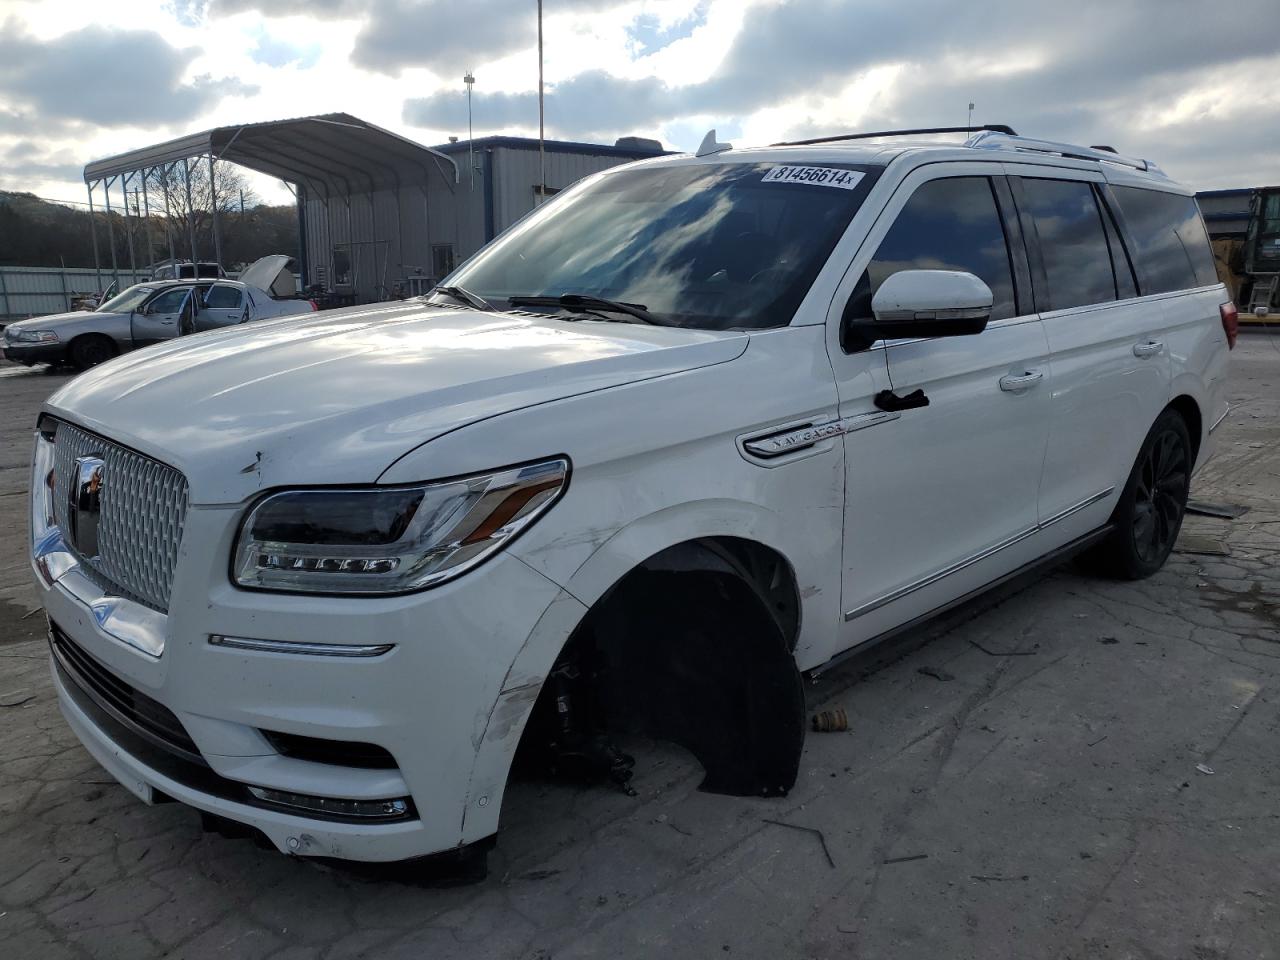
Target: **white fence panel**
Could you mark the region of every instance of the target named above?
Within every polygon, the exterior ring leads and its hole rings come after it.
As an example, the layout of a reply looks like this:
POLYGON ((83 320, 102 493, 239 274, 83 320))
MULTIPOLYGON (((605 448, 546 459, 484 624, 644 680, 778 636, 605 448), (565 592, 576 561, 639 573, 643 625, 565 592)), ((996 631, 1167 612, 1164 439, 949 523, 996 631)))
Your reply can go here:
MULTIPOLYGON (((71 301, 75 296, 98 292, 98 273, 92 268, 60 268, 9 266, 0 266, 0 318, 8 320, 65 312, 72 309, 71 301)), ((122 289, 145 278, 145 274, 121 270, 119 276, 122 289)), ((101 271, 101 282, 104 287, 114 279, 115 273, 109 269, 101 271)))

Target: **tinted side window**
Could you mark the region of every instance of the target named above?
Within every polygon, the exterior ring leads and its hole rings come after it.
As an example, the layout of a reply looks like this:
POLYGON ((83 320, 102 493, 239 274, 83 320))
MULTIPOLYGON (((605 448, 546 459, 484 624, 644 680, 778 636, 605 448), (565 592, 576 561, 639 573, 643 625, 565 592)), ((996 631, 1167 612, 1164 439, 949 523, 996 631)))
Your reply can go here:
POLYGON ((1115 281, 1101 214, 1091 185, 1087 182, 1028 178, 1022 180, 1023 197, 1035 224, 1047 278, 1049 309, 1056 310, 1116 300, 1115 281))
POLYGON ((1144 275, 1144 294, 1168 292, 1216 283, 1217 277, 1206 231, 1195 198, 1141 188, 1112 187, 1135 245, 1135 257, 1144 275))
POLYGON ((205 298, 205 306, 209 308, 222 308, 233 309, 241 306, 242 298, 240 290, 234 287, 222 285, 215 285, 208 292, 205 298))
POLYGON ((888 276, 905 269, 929 269, 969 271, 987 283, 993 294, 992 321, 1016 315, 1009 249, 990 182, 986 177, 958 177, 931 181, 919 187, 900 211, 854 291, 850 308, 854 316, 871 317, 871 302, 875 292, 888 276))
POLYGON ((176 313, 181 307, 189 291, 187 287, 179 287, 164 291, 151 300, 147 307, 148 312, 158 314, 176 313))

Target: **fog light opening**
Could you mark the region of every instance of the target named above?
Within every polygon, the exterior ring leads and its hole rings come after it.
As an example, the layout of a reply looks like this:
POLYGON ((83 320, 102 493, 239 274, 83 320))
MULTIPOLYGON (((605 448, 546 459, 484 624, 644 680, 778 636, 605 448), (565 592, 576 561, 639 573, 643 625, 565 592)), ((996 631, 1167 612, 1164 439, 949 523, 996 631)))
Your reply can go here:
POLYGON ((414 810, 411 799, 406 797, 370 800, 359 800, 319 797, 253 786, 248 786, 249 793, 263 803, 324 818, 375 820, 404 820, 413 816, 414 810))

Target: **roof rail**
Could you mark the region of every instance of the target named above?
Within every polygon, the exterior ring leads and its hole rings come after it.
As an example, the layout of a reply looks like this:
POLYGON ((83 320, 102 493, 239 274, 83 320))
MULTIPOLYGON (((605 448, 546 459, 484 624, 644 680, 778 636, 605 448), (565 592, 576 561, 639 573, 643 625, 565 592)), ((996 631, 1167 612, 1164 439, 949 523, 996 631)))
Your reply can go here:
POLYGON ((920 128, 857 133, 776 143, 770 146, 809 145, 863 139, 949 133, 964 133, 971 134, 985 132, 997 133, 1013 137, 1018 136, 1011 127, 1001 124, 991 124, 979 126, 920 128))
POLYGON ((1154 163, 1144 159, 1121 156, 1110 146, 1095 146, 1089 147, 1034 139, 1008 134, 1003 131, 984 131, 973 136, 966 142, 966 146, 980 149, 1009 150, 1051 154, 1074 159, 1097 161, 1125 166, 1141 171, 1163 176, 1163 171, 1154 163))

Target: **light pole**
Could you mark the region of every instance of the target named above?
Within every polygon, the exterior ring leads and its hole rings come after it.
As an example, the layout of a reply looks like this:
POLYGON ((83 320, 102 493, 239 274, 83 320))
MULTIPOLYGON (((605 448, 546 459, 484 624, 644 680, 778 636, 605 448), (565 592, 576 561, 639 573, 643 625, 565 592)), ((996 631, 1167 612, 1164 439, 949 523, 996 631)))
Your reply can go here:
POLYGON ((539 77, 538 99, 539 109, 539 159, 540 177, 539 196, 536 204, 544 203, 546 195, 545 155, 544 142, 545 136, 544 113, 543 49, 543 5, 542 0, 537 0, 539 77))
POLYGON ((468 149, 471 184, 471 189, 474 190, 475 182, 475 173, 472 122, 472 90, 475 80, 473 74, 468 70, 463 79, 467 92, 468 128, 468 149))

